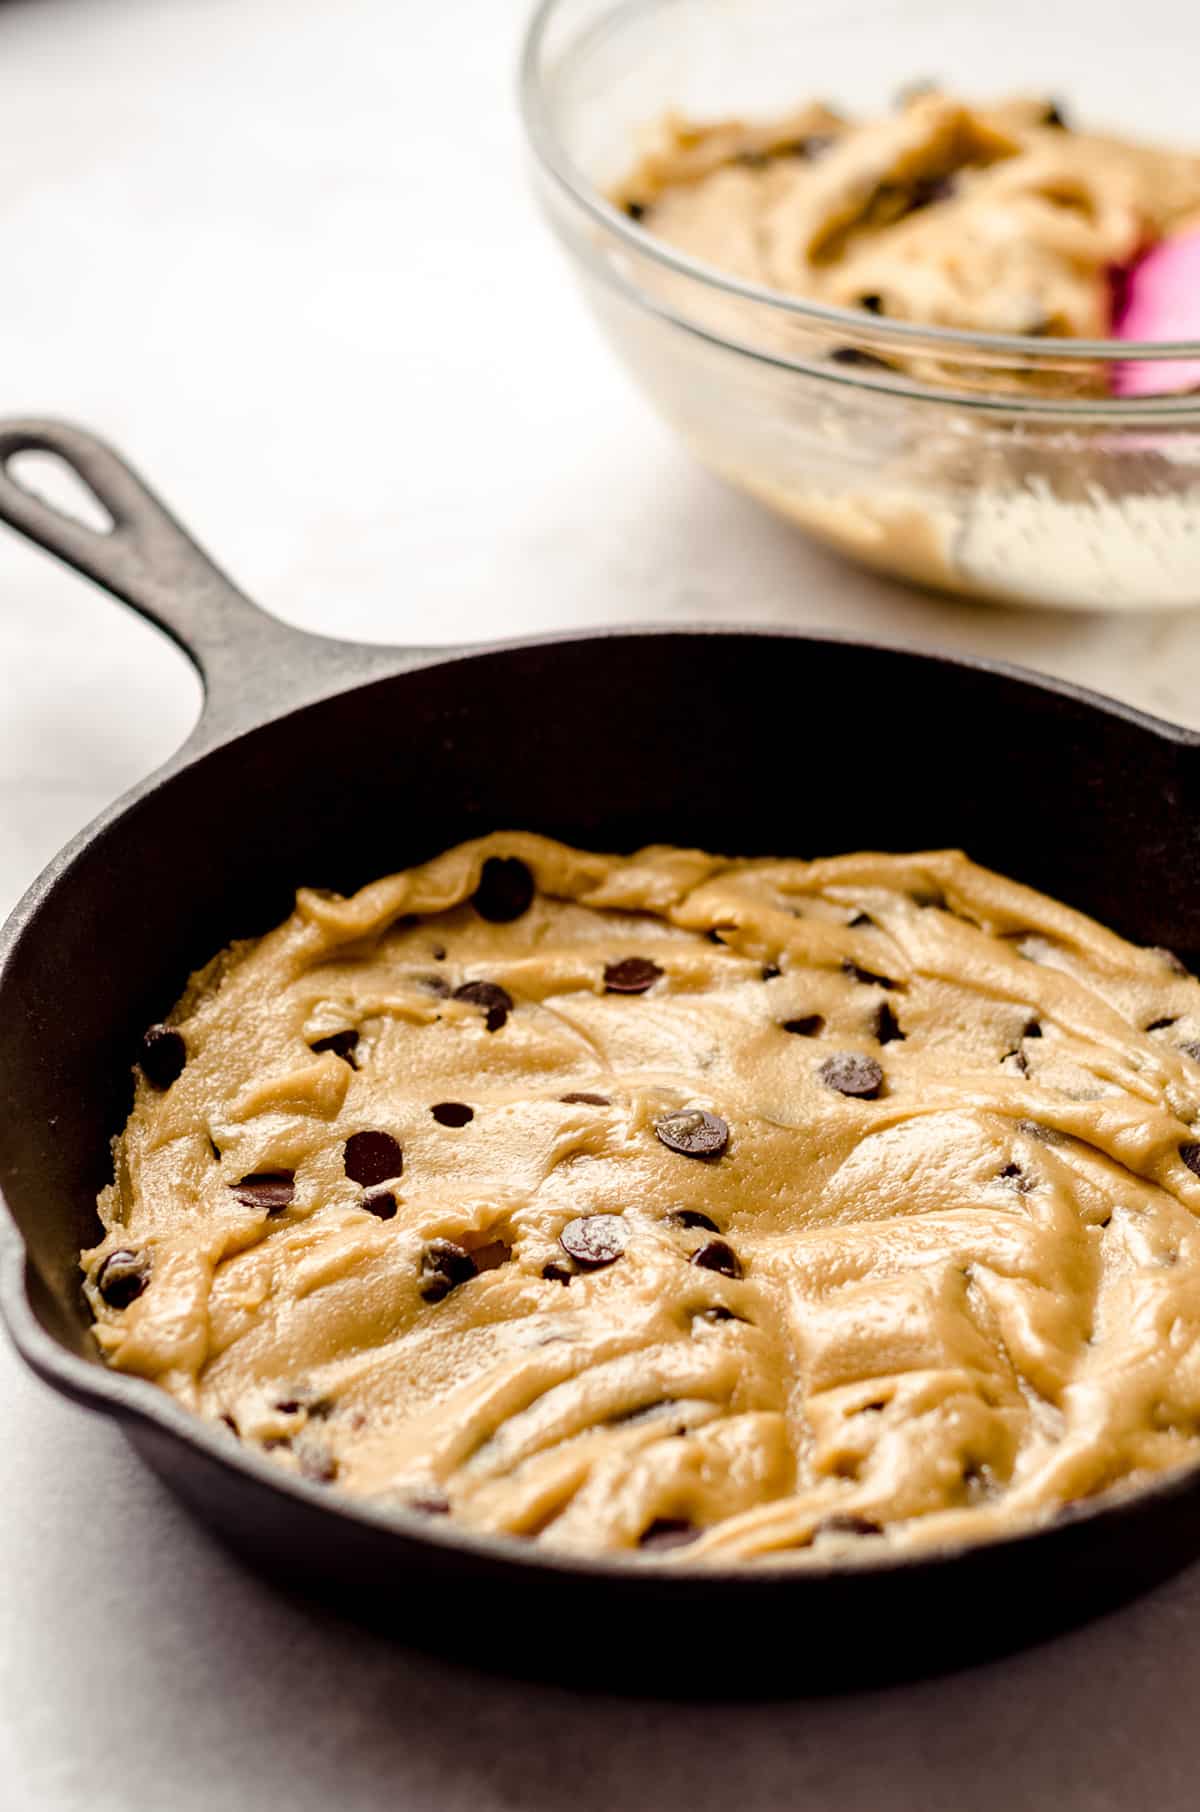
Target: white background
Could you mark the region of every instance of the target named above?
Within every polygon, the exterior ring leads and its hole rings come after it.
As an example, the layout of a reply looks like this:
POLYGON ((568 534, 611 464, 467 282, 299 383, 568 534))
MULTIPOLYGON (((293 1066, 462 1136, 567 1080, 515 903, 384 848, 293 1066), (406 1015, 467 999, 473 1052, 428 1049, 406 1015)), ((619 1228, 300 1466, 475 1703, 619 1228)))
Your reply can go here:
MULTIPOLYGON (((1200 725, 1200 629, 1193 617, 1114 619, 1025 614, 940 602, 843 568, 691 466, 608 360, 527 198, 511 78, 520 8, 506 0, 20 0, 0 6, 0 412, 67 414, 100 428, 132 455, 249 591, 291 621, 354 637, 437 642, 617 620, 721 620, 837 625, 1017 658, 1113 690, 1162 714, 1200 725)), ((13 1812, 210 1812, 530 1808, 945 1812, 1193 1807, 1200 1756, 1200 1575, 1179 1581, 1116 1618, 1022 1658, 940 1682, 855 1699, 715 1710, 588 1699, 456 1672, 303 1608, 252 1580, 193 1528, 111 1432, 32 1383, 0 1340, 0 1808, 13 1812)), ((0 908, 6 909, 64 838, 171 749, 194 719, 199 689, 181 657, 154 632, 8 537, 0 539, 0 908)), ((804 1645, 818 1633, 789 1627, 779 1642, 804 1645)), ((713 1629, 713 1649, 739 1641, 737 1629, 713 1629)))

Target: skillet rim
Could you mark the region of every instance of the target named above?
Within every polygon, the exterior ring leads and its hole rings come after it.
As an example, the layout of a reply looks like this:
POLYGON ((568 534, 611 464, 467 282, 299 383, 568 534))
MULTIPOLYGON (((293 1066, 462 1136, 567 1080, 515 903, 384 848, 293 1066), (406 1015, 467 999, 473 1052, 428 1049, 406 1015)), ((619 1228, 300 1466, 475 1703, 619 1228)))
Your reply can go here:
MULTIPOLYGON (((1138 1484, 1129 1480, 986 1540, 946 1540, 905 1552, 865 1553, 861 1559, 793 1560, 770 1558, 693 1565, 652 1555, 577 1555, 540 1549, 521 1537, 479 1534, 399 1507, 384 1509, 288 1473, 184 1408, 156 1384, 73 1354, 42 1326, 30 1299, 25 1276, 31 1263, 22 1233, 0 1187, 0 1315, 19 1357, 43 1382, 80 1406, 126 1425, 146 1424, 237 1474, 331 1516, 409 1544, 425 1544, 502 1570, 625 1582, 652 1577, 660 1588, 770 1591, 780 1586, 943 1568, 977 1555, 1047 1540, 1080 1525, 1107 1521, 1200 1489, 1200 1457, 1138 1484)), ((880 638, 771 625, 657 623, 591 627, 463 647, 415 649, 310 636, 297 629, 315 660, 323 646, 360 655, 366 673, 297 700, 278 699, 253 720, 205 740, 205 710, 180 748, 83 827, 44 867, 0 927, 0 1004, 11 961, 27 935, 35 934, 38 910, 51 893, 70 882, 74 868, 93 842, 138 804, 213 754, 297 714, 353 693, 462 661, 596 642, 738 638, 844 649, 995 678, 1081 706, 1098 717, 1123 721, 1182 751, 1200 748, 1200 730, 1191 730, 1070 680, 1039 673, 1020 664, 880 638)))

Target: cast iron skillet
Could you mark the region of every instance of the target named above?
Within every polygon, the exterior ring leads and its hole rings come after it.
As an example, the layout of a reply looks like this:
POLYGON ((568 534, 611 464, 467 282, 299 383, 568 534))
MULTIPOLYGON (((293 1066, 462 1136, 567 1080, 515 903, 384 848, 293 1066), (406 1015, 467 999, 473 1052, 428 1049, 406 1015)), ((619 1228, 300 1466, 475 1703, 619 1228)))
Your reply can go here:
POLYGON ((138 1034, 173 1004, 189 971, 232 938, 262 932, 287 914, 298 882, 346 890, 496 827, 523 827, 603 850, 662 840, 759 855, 957 845, 1147 943, 1200 949, 1200 738, 1071 687, 1006 669, 828 638, 725 630, 614 632, 450 654, 356 646, 296 632, 257 609, 218 571, 114 452, 79 429, 39 421, 0 424, 0 517, 160 626, 189 654, 205 681, 206 709, 184 749, 59 855, 22 901, 0 939, 0 1180, 9 1220, 0 1219, 0 1306, 21 1355, 54 1389, 114 1419, 171 1490, 253 1565, 421 1643, 506 1669, 673 1693, 808 1689, 911 1673, 993 1653, 1070 1624, 1170 1573, 1200 1550, 1200 1467, 1122 1499, 1092 1500, 1036 1533, 916 1560, 813 1569, 680 1570, 666 1561, 555 1560, 522 1541, 472 1538, 440 1519, 382 1513, 289 1475, 178 1408, 164 1392, 98 1364, 80 1291, 77 1251, 99 1237, 93 1198, 110 1173, 107 1141, 127 1113, 138 1034), (12 457, 30 448, 59 455, 110 513, 111 533, 92 532, 35 497, 8 472, 12 457))

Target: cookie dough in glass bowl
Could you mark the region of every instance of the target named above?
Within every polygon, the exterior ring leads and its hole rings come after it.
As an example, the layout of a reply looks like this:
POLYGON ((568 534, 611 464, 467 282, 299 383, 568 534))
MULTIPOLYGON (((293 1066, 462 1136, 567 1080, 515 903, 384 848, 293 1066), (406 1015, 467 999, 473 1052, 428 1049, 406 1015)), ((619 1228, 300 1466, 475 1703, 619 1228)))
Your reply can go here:
POLYGON ((1200 603, 1200 396, 1185 388, 1200 341, 1111 339, 1108 276, 1160 236, 1200 223, 1200 145, 1191 78, 1200 26, 1168 0, 1151 0, 1131 34, 1128 11, 1107 0, 1056 7, 1052 19, 993 3, 953 12, 919 3, 819 7, 773 0, 547 0, 529 30, 522 67, 523 100, 542 202, 604 330, 649 397, 704 463, 820 540, 870 567, 939 589, 1003 601, 1084 609, 1149 609, 1200 603), (853 167, 862 145, 862 178, 901 171, 905 217, 874 220, 885 232, 864 232, 853 167), (813 187, 795 179, 811 143, 813 187), (722 229, 713 237, 713 185, 720 189, 722 229))

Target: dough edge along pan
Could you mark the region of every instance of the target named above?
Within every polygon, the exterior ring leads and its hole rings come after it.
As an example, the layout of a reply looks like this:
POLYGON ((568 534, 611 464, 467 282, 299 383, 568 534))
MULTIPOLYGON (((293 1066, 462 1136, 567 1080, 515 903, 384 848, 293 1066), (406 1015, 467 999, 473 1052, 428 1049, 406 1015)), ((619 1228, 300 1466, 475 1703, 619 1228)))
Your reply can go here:
POLYGON ((146 1381, 106 1369, 91 1339, 77 1252, 97 1239, 96 1192, 108 1178, 110 1137, 125 1121, 139 1034, 176 1000, 190 971, 233 938, 259 934, 288 914, 297 884, 349 889, 493 828, 526 828, 599 850, 670 841, 754 856, 954 846, 1092 914, 1136 941, 1200 953, 1200 737, 1079 688, 1000 665, 827 635, 725 628, 595 631, 466 650, 399 649, 343 642, 293 629, 253 605, 209 560, 129 467, 91 433, 56 421, 0 421, 0 519, 163 629, 200 671, 206 701, 183 748, 72 841, 28 891, 0 935, 0 1309, 21 1357, 56 1391, 114 1420, 171 1491, 253 1568, 409 1643, 502 1671, 618 1691, 718 1697, 825 1691, 918 1675, 1003 1653, 1112 1608, 1200 1554, 1200 1463, 1070 1506, 1052 1521, 990 1543, 847 1561, 693 1567, 660 1558, 575 1558, 404 1511, 382 1511, 280 1470, 146 1381), (33 494, 9 468, 25 452, 55 455, 104 509, 112 528, 96 531, 33 494))

